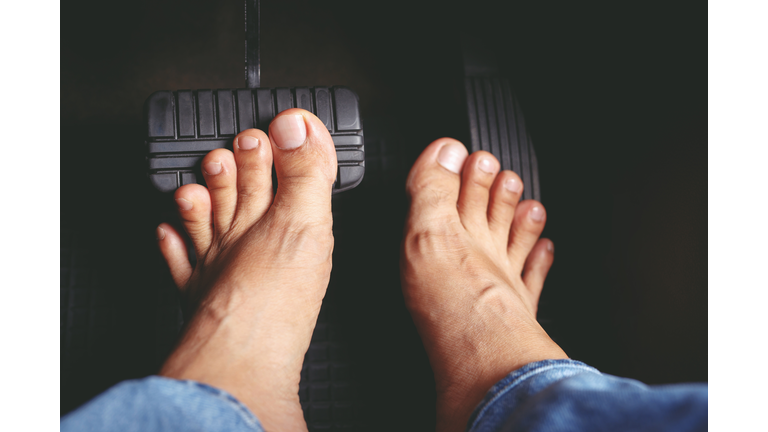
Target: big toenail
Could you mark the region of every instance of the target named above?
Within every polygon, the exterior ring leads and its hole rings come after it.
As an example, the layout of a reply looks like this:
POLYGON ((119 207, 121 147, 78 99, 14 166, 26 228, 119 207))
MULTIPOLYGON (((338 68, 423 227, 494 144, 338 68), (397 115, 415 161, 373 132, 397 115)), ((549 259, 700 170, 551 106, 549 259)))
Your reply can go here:
POLYGON ((244 150, 248 150, 256 148, 260 141, 256 138, 251 136, 245 135, 246 136, 241 136, 237 138, 236 144, 239 149, 244 150))
POLYGON ((192 202, 182 198, 178 198, 180 199, 176 199, 177 204, 180 209, 186 211, 191 210, 193 206, 192 202))
POLYGON ((478 168, 482 171, 489 174, 493 174, 495 170, 493 169, 493 165, 491 161, 491 160, 483 158, 479 160, 478 164, 478 168))
POLYGON ((459 174, 467 155, 467 151, 463 145, 458 143, 451 143, 443 146, 438 155, 437 160, 440 165, 452 172, 459 174))
POLYGON ((508 178, 504 183, 504 188, 513 193, 518 193, 520 192, 522 188, 522 184, 518 179, 514 178, 508 178))
POLYGON ((288 150, 297 148, 303 144, 306 139, 306 127, 303 116, 299 115, 285 115, 279 117, 273 121, 270 131, 276 146, 281 149, 288 150))
POLYGON ((158 241, 162 240, 164 239, 166 235, 165 230, 160 227, 158 227, 156 231, 156 237, 158 241))
POLYGON ((219 162, 209 162, 205 164, 203 168, 206 174, 211 175, 216 175, 222 172, 222 164, 219 162))
POLYGON ((534 206, 531 210, 529 214, 531 219, 537 222, 540 222, 544 220, 545 213, 543 208, 538 206, 534 206))

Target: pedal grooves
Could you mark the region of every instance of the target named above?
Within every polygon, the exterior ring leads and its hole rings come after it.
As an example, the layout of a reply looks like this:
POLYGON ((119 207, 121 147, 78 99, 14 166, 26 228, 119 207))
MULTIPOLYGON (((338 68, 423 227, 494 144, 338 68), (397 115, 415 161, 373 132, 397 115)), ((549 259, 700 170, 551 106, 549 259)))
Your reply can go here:
POLYGON ((521 199, 530 199, 541 200, 537 161, 521 110, 507 80, 502 78, 478 77, 466 77, 464 83, 471 144, 471 152, 482 150, 492 153, 500 162, 502 170, 511 170, 519 175, 525 186, 521 199))
POLYGON ((197 182, 202 184, 199 166, 202 159, 208 152, 220 148, 232 148, 232 139, 242 130, 257 128, 267 132, 271 120, 279 113, 290 108, 300 108, 312 112, 323 122, 333 138, 339 167, 333 192, 337 193, 354 188, 362 181, 365 170, 365 151, 358 96, 347 87, 335 86, 331 87, 312 87, 160 91, 152 94, 145 103, 147 166, 149 179, 160 192, 171 192, 183 185, 197 182))

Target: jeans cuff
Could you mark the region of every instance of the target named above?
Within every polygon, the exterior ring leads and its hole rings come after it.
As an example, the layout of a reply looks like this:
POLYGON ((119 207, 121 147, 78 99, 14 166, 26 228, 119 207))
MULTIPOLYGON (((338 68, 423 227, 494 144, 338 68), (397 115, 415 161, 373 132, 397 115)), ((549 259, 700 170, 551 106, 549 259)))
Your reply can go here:
MULTIPOLYGON (((549 385, 558 381, 580 373, 590 373, 601 374, 598 370, 581 362, 569 359, 558 359, 556 360, 546 360, 530 363, 512 372, 492 387, 469 418, 467 431, 471 432, 489 415, 494 415, 494 405, 502 399, 508 400, 527 399, 531 394, 531 388, 524 389, 524 395, 515 395, 519 390, 523 389, 525 382, 536 376, 545 373, 552 375, 549 385)), ((514 405, 505 407, 504 411, 511 412, 510 408, 514 409, 514 405)))
POLYGON ((172 380, 194 387, 223 401, 242 417, 243 420, 257 431, 262 431, 264 430, 259 420, 251 411, 251 410, 229 393, 224 390, 199 382, 191 380, 177 380, 170 378, 154 376, 157 378, 172 380))

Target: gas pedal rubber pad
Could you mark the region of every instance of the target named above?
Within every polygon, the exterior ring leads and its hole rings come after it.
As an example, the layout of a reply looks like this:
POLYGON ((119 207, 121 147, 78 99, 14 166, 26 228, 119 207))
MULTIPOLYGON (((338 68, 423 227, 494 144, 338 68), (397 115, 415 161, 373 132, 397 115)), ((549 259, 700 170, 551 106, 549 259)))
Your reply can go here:
POLYGON ((507 80, 503 78, 481 77, 465 77, 465 85, 466 105, 468 117, 470 137, 469 152, 484 150, 493 154, 499 160, 502 170, 511 170, 518 174, 525 185, 521 200, 533 199, 541 201, 541 193, 537 158, 518 102, 507 80))
POLYGON ((193 183, 203 183, 200 167, 201 160, 209 152, 218 148, 232 148, 232 140, 239 132, 251 128, 258 128, 266 132, 271 121, 278 113, 291 108, 300 108, 312 112, 324 123, 331 135, 337 152, 338 168, 333 194, 354 188, 362 181, 365 169, 365 157, 362 122, 357 94, 347 87, 335 86, 331 87, 314 87, 160 91, 154 93, 146 100, 144 108, 146 127, 146 146, 149 179, 156 189, 162 192, 173 192, 180 186, 193 183))

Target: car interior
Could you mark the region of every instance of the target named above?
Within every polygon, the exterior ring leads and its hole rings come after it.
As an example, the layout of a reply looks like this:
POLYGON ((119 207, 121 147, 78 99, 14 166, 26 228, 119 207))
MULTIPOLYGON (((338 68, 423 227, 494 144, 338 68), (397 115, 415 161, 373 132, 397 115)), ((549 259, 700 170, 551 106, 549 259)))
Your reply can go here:
POLYGON ((609 373, 653 384, 707 380, 707 51, 703 36, 706 10, 691 9, 681 2, 618 3, 605 1, 395 1, 383 3, 250 0, 203 1, 141 0, 129 4, 84 0, 62 7, 61 80, 61 259, 60 312, 61 416, 120 381, 156 374, 176 342, 185 322, 178 294, 155 243, 154 228, 161 222, 178 223, 171 193, 181 185, 202 181, 199 162, 210 149, 231 147, 235 134, 252 126, 265 130, 276 113, 295 106, 316 113, 332 134, 339 163, 333 201, 335 247, 331 280, 301 374, 300 397, 310 431, 394 430, 419 431, 434 429, 434 379, 424 350, 400 291, 399 252, 408 201, 403 184, 413 161, 430 142, 446 135, 460 140, 470 151, 487 150, 523 178, 526 199, 537 199, 547 207, 548 223, 543 235, 555 241, 556 257, 542 295, 537 320, 569 356, 609 373))

